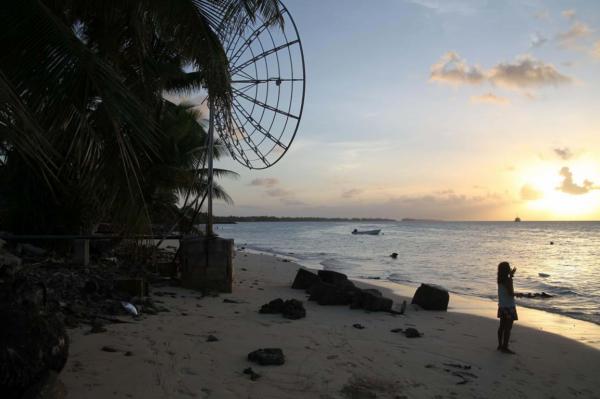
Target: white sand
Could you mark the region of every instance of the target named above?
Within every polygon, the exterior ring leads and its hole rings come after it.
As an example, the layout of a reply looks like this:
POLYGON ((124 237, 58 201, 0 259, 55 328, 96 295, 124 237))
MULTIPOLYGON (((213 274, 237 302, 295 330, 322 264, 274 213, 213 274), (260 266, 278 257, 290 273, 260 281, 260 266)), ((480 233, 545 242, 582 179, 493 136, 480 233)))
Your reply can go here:
MULTIPOLYGON (((238 253, 235 262, 236 280, 234 293, 214 298, 197 299, 198 293, 176 288, 156 289, 178 293, 178 298, 158 297, 171 311, 128 324, 110 325, 107 333, 86 335, 79 329, 72 333, 71 357, 61 377, 66 386, 68 398, 218 398, 464 398, 537 398, 600 397, 600 351, 577 341, 523 326, 520 320, 515 327, 511 344, 517 355, 506 355, 496 351, 497 320, 456 312, 427 312, 409 307, 405 316, 351 310, 345 307, 325 307, 306 301, 307 317, 299 320, 287 320, 278 315, 264 315, 257 312, 261 305, 276 297, 306 300, 305 292, 289 288, 298 266, 270 256, 238 253), (246 361, 246 355, 254 349, 279 346, 287 356, 283 366, 259 366, 246 361), (414 326, 424 333, 424 337, 411 339, 389 330, 414 326), (263 376, 254 382, 242 372, 247 366, 263 376), (115 346, 120 352, 112 353, 100 351, 103 345, 115 346), (470 365, 470 370, 461 370, 446 364, 470 365), (244 302, 239 304, 223 303, 224 297, 244 302), (220 341, 205 342, 209 334, 215 335, 220 341), (355 322, 366 327, 361 330, 351 327, 355 322), (133 356, 125 356, 125 351, 131 351, 133 356)), ((471 300, 452 296, 451 304, 456 308, 496 309, 471 300)), ((600 336, 598 326, 587 323, 585 336, 591 341, 600 336)), ((519 308, 520 319, 527 319, 533 313, 546 313, 519 308)), ((393 299, 398 303, 407 298, 395 295, 393 299)))

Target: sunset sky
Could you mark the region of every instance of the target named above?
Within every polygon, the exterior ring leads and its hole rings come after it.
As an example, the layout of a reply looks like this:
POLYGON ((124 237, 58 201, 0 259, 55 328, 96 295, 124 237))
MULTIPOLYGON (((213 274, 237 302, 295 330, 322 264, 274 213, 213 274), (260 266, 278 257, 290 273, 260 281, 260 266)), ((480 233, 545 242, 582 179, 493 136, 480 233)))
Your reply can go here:
POLYGON ((417 218, 456 220, 511 220, 517 215, 526 220, 600 220, 600 1, 382 0, 376 2, 324 0, 286 0, 287 5, 301 32, 307 65, 307 89, 304 115, 295 141, 285 157, 272 168, 253 172, 228 159, 216 165, 238 171, 240 178, 221 182, 235 200, 234 206, 216 205, 217 215, 248 215, 417 218))

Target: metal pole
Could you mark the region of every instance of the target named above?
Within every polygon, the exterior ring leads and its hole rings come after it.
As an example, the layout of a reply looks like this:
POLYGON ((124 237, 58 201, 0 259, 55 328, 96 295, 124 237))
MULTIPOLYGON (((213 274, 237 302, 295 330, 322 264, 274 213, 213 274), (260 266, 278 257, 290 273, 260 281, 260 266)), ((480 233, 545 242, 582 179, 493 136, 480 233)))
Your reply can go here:
POLYGON ((208 141, 207 155, 208 157, 208 188, 207 209, 207 213, 206 236, 213 236, 213 188, 213 161, 214 139, 214 117, 215 111, 213 102, 209 97, 209 110, 210 114, 209 118, 208 141))

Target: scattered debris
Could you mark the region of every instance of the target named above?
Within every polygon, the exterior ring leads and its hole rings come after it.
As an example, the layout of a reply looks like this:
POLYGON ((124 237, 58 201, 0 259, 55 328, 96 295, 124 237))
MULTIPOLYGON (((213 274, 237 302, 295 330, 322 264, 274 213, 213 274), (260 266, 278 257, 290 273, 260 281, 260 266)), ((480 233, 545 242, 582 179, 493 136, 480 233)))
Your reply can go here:
POLYGON ((121 300, 121 304, 124 309, 130 314, 134 316, 138 316, 139 314, 139 313, 136 307, 132 304, 128 302, 122 301, 121 300))
POLYGON ((418 331, 417 329, 410 327, 405 330, 404 331, 404 335, 408 338, 412 338, 421 337, 423 334, 418 331))
POLYGON ((263 349, 259 349, 252 352, 247 355, 248 360, 252 362, 258 363, 260 365, 281 365, 285 363, 285 358, 283 352, 280 348, 265 348, 263 349))
POLYGON ((244 368, 243 373, 249 375, 251 380, 254 381, 258 380, 261 376, 261 375, 257 373, 250 367, 249 367, 245 369, 244 368))
POLYGON ((114 348, 115 347, 107 346, 103 346, 101 349, 101 351, 107 352, 111 353, 118 352, 120 351, 114 348))

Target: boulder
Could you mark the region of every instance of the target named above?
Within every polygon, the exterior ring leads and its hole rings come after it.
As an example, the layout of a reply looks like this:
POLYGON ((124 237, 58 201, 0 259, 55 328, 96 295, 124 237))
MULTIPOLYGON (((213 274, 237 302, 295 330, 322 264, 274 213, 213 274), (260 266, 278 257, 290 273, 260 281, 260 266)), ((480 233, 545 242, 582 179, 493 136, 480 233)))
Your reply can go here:
POLYGON ((405 336, 408 338, 413 338, 420 337, 423 335, 415 328, 410 327, 404 330, 404 332, 405 336))
POLYGON ((327 270, 318 270, 318 278, 323 282, 336 285, 344 284, 349 280, 345 274, 333 271, 327 270))
POLYGON ((263 349, 259 349, 252 352, 247 355, 248 360, 252 362, 258 363, 260 365, 280 365, 284 364, 285 360, 285 356, 280 348, 265 348, 263 349))
POLYGON ((282 312, 284 305, 284 301, 280 298, 278 298, 273 300, 266 304, 262 305, 261 310, 260 308, 259 313, 266 314, 275 314, 280 313, 282 312))
POLYGON ((438 286, 427 284, 422 284, 416 291, 412 299, 412 304, 416 304, 426 310, 439 310, 446 311, 449 303, 449 294, 447 290, 438 286))
POLYGON ((319 281, 314 284, 308 289, 310 296, 308 300, 315 301, 320 305, 348 305, 352 303, 355 294, 360 290, 354 286, 352 282, 346 279, 345 283, 336 285, 327 282, 319 281))
POLYGON ((307 289, 314 284, 318 279, 318 275, 305 269, 300 268, 297 272, 296 276, 292 285, 292 289, 307 289))
POLYGON ((385 297, 384 298, 381 292, 375 289, 365 289, 359 291, 354 295, 353 300, 351 304, 351 308, 355 309, 362 308, 369 311, 390 311, 394 302, 390 299, 385 297))
POLYGON ((295 299, 291 299, 284 302, 281 312, 282 312, 283 317, 294 320, 306 317, 306 311, 301 301, 295 299))

